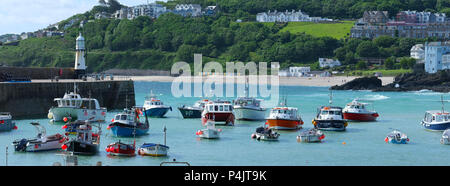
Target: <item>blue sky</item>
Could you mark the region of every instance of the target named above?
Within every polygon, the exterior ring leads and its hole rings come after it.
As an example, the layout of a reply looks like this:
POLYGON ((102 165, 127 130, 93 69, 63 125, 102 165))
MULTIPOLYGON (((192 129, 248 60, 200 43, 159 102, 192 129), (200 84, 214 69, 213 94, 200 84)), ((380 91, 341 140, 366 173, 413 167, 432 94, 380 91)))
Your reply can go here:
MULTIPOLYGON (((0 35, 7 34, 19 34, 23 32, 32 32, 46 27, 51 24, 61 21, 79 13, 83 13, 90 10, 94 6, 98 4, 98 0, 0 0, 0 35)), ((128 6, 132 6, 146 3, 148 0, 117 0, 122 4, 128 6)), ((156 0, 149 0, 150 3, 156 0)))

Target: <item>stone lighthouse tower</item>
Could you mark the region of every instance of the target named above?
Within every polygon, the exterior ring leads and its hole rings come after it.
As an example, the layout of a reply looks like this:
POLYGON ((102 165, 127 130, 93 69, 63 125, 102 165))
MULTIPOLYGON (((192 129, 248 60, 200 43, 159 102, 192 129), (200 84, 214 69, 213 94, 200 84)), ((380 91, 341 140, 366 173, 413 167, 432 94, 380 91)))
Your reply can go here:
POLYGON ((85 41, 84 37, 82 37, 81 33, 80 33, 76 40, 76 50, 75 65, 74 70, 75 68, 75 73, 77 78, 80 78, 80 75, 84 75, 86 73, 87 65, 86 67, 85 54, 86 54, 85 41))

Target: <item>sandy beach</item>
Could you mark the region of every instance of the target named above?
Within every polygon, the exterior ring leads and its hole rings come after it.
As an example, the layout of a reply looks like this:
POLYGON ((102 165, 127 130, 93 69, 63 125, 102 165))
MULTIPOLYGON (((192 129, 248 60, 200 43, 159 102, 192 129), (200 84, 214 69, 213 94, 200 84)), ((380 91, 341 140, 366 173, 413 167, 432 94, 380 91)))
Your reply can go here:
MULTIPOLYGON (((327 87, 337 85, 341 85, 354 79, 359 77, 355 76, 335 76, 333 77, 279 77, 279 84, 289 86, 310 86, 327 87)), ((126 79, 130 79, 134 81, 144 81, 165 82, 170 82, 174 81, 177 77, 165 76, 130 76, 126 79)), ((202 80, 204 81, 208 80, 209 81, 213 81, 222 79, 226 83, 226 78, 222 76, 203 76, 202 80)), ((394 77, 380 77, 383 85, 384 85, 394 82, 394 77)), ((198 82, 201 77, 192 78, 192 82, 198 82)), ((267 81, 270 82, 270 79, 267 81)), ((237 78, 238 76, 234 77, 237 78)))

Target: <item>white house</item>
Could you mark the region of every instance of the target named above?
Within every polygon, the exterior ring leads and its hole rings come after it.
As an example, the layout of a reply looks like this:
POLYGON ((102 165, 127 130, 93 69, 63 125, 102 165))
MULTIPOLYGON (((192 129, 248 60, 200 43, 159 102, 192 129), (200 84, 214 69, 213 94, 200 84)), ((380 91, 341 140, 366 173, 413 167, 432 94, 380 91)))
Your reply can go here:
POLYGON ((177 4, 174 9, 173 13, 178 14, 185 16, 191 16, 195 17, 203 15, 202 14, 202 9, 200 5, 198 4, 177 4))
POLYGON ((291 76, 296 77, 306 76, 310 71, 310 67, 289 67, 289 74, 287 75, 291 76))
POLYGON ((326 58, 319 58, 319 65, 321 68, 328 67, 332 68, 337 66, 341 66, 341 64, 339 60, 337 60, 326 58))
POLYGON ((257 13, 256 18, 257 22, 292 22, 311 21, 308 15, 300 11, 300 10, 296 12, 295 10, 290 11, 290 13, 287 9, 285 12, 279 12, 276 10, 272 12, 270 10, 267 12, 257 13))
POLYGON ((424 62, 425 70, 428 73, 435 73, 440 70, 450 69, 450 42, 446 41, 448 42, 429 42, 431 43, 426 42, 425 45, 425 58, 424 62))
POLYGON ((413 46, 410 51, 410 57, 416 59, 417 63, 423 63, 424 57, 425 59, 425 54, 424 45, 422 44, 417 44, 413 46))

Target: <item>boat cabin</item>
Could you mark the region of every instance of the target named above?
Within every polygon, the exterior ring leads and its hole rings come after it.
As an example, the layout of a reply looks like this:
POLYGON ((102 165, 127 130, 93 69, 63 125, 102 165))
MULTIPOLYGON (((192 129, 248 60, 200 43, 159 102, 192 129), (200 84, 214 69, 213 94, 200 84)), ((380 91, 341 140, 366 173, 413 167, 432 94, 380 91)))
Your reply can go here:
POLYGON ((438 111, 428 111, 425 113, 424 120, 424 121, 428 123, 441 122, 450 122, 450 113, 446 112, 438 111))
POLYGON ((322 119, 326 120, 329 119, 339 120, 343 118, 342 109, 341 107, 325 106, 324 106, 319 109, 318 116, 317 116, 319 120, 322 119))
POLYGON ((229 101, 215 101, 213 102, 209 102, 205 105, 205 109, 207 112, 211 112, 218 113, 222 112, 226 113, 231 112, 233 111, 233 107, 229 101))
POLYGON ((245 106, 249 106, 260 107, 261 100, 253 98, 241 97, 239 98, 238 98, 234 101, 234 105, 245 106))
POLYGON ((147 99, 144 103, 144 106, 157 106, 164 105, 163 102, 158 99, 152 98, 151 99, 147 99))
POLYGON ((100 109, 100 106, 97 100, 96 99, 86 98, 80 98, 82 97, 78 94, 72 92, 68 94, 66 93, 63 98, 57 98, 53 100, 56 101, 58 105, 58 107, 67 107, 74 108, 93 109, 100 109))
POLYGON ((274 107, 270 112, 269 118, 276 118, 293 119, 297 119, 298 117, 298 109, 293 107, 274 107))
POLYGON ((194 103, 193 107, 198 108, 204 108, 206 103, 208 103, 209 100, 207 99, 203 99, 205 100, 200 100, 194 103))
POLYGON ((129 110, 126 110, 123 112, 115 115, 114 120, 114 122, 122 123, 124 124, 135 125, 136 123, 136 118, 135 114, 131 113, 133 112, 129 110))

